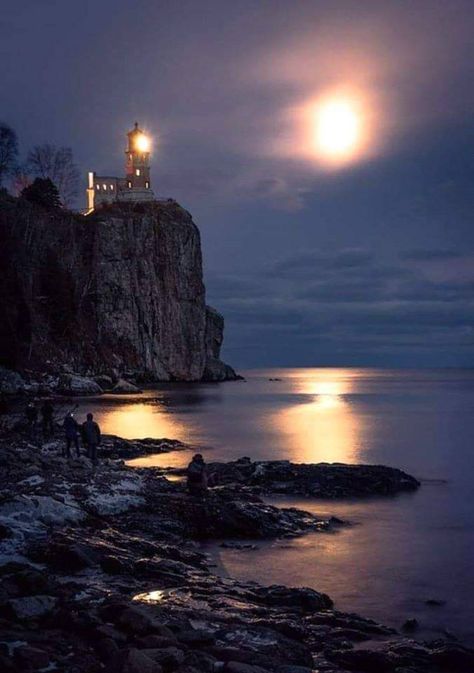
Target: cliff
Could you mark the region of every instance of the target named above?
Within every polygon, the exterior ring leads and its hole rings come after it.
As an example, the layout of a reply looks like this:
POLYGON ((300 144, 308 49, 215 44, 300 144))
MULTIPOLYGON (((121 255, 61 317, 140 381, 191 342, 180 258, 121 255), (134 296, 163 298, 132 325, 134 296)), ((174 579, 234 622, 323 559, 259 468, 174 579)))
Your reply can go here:
POLYGON ((143 379, 189 381, 206 380, 222 380, 235 377, 233 370, 220 361, 220 348, 223 337, 223 318, 205 304, 205 289, 202 277, 202 258, 199 232, 190 214, 173 201, 138 204, 116 204, 86 217, 65 211, 49 210, 4 195, 0 200, 0 260, 2 279, 0 293, 0 364, 10 368, 54 371, 69 370, 84 374, 114 373, 116 377, 132 371, 143 379))

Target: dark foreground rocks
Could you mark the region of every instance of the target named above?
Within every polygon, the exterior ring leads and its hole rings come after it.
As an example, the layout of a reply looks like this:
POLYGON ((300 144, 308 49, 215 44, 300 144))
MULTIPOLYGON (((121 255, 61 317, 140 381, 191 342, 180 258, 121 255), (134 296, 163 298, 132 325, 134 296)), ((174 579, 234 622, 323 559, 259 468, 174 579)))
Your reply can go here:
MULTIPOLYGON (((281 494, 326 498, 341 498, 395 495, 402 492, 416 491, 420 484, 415 478, 398 469, 379 465, 351 465, 334 463, 304 464, 296 464, 289 461, 253 461, 246 457, 232 462, 224 463, 214 462, 209 465, 209 471, 215 475, 219 484, 237 484, 250 488, 254 491, 264 495, 281 494)), ((184 470, 172 469, 167 472, 184 475, 184 470)))
POLYGON ((13 437, 0 443, 0 522, 2 527, 0 538, 0 671, 57 671, 67 673, 191 673, 221 671, 231 673, 340 673, 347 671, 409 673, 471 673, 474 669, 474 653, 464 647, 443 642, 419 643, 369 619, 336 611, 329 596, 309 588, 266 586, 216 576, 196 540, 209 537, 252 538, 297 535, 312 530, 331 535, 336 524, 297 510, 268 507, 254 493, 224 485, 202 500, 188 496, 181 484, 169 482, 153 470, 131 470, 118 461, 103 459, 96 468, 85 458, 68 462, 58 457, 56 442, 41 449, 13 437))

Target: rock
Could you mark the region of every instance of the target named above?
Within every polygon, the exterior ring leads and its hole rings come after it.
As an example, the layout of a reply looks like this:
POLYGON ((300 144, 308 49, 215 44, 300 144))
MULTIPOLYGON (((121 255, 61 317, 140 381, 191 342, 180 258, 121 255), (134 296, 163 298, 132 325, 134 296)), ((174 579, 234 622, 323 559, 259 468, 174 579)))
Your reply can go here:
POLYGON ((142 651, 152 660, 159 663, 164 669, 174 669, 184 662, 185 656, 182 650, 172 646, 168 647, 155 649, 146 649, 142 651))
POLYGON ((134 648, 119 651, 117 655, 113 658, 111 663, 107 670, 111 673, 162 673, 162 668, 159 663, 150 658, 144 651, 134 648))
POLYGON ((56 606, 58 600, 54 597, 46 595, 38 595, 36 596, 28 596, 14 599, 10 599, 7 603, 8 608, 16 619, 20 620, 33 620, 42 618, 52 613, 56 606))
POLYGON ((0 394, 10 395, 14 395, 19 393, 23 391, 26 385, 26 383, 19 373, 5 368, 0 366, 0 394))
POLYGON ((109 376, 104 374, 100 374, 102 375, 93 376, 93 380, 98 384, 103 391, 110 391, 113 387, 114 384, 112 378, 109 376))
POLYGON ((460 645, 450 644, 443 643, 432 652, 431 657, 431 661, 447 673, 466 673, 474 670, 474 651, 460 645))
POLYGON ((403 623, 402 628, 405 631, 413 631, 419 628, 419 621, 415 618, 409 618, 403 623))
POLYGON ((415 490, 421 485, 415 478, 395 468, 377 465, 326 464, 296 464, 286 460, 276 461, 259 461, 254 463, 249 460, 240 459, 226 463, 210 463, 209 470, 215 474, 219 484, 243 483, 263 494, 288 494, 324 498, 366 497, 376 495, 393 495, 400 492, 415 490))
POLYGON ((143 634, 148 633, 153 630, 153 620, 147 615, 142 612, 138 609, 130 606, 120 613, 117 623, 122 629, 134 634, 143 634))
POLYGON ((395 664, 388 654, 384 652, 371 650, 361 649, 357 650, 328 652, 327 656, 330 660, 335 662, 342 667, 351 671, 362 671, 365 673, 392 673, 395 669, 395 664))
POLYGON ((253 665, 234 661, 228 661, 225 666, 223 670, 229 673, 268 673, 268 669, 265 669, 257 665, 253 665))
POLYGON ((193 629, 189 630, 181 631, 177 634, 177 638, 180 642, 193 647, 196 646, 209 644, 213 644, 216 640, 214 632, 204 629, 193 629))
POLYGON ((323 593, 318 592, 310 588, 292 588, 276 585, 257 590, 257 594, 262 598, 265 603, 271 606, 286 607, 295 607, 299 609, 303 612, 314 612, 332 607, 333 603, 329 596, 323 593))
POLYGON ((115 394, 123 394, 142 393, 141 389, 136 386, 128 381, 124 379, 119 379, 113 388, 112 388, 111 392, 115 394))
POLYGON ((14 650, 14 658, 15 662, 20 668, 20 670, 28 670, 44 668, 48 666, 50 659, 50 655, 45 651, 38 648, 26 645, 21 645, 14 650))
POLYGON ((425 604, 431 607, 441 607, 445 605, 446 604, 446 600, 438 599, 426 599, 425 604))
POLYGON ((117 643, 114 639, 105 637, 99 640, 96 646, 96 648, 100 656, 103 661, 107 662, 117 657, 119 650, 117 643))
POLYGON ((97 395, 103 392, 100 386, 92 379, 76 375, 66 374, 60 376, 58 387, 58 392, 59 392, 65 395, 75 395, 79 396, 86 395, 97 395))

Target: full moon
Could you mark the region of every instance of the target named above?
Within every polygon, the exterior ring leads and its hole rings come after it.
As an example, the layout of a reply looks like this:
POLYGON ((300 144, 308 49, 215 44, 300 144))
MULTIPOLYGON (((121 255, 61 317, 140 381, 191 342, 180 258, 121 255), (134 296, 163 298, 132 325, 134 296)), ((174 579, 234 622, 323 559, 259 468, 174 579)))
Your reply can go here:
POLYGON ((322 155, 335 160, 341 160, 349 158, 357 149, 361 136, 361 120, 355 105, 349 100, 336 100, 323 101, 317 108, 315 117, 315 140, 316 148, 322 155))

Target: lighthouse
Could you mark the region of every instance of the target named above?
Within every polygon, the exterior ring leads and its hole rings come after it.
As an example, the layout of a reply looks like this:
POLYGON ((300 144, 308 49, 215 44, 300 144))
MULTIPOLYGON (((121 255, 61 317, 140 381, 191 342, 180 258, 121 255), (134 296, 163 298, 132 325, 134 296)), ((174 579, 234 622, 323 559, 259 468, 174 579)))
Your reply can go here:
POLYGON ((127 133, 127 146, 125 150, 125 177, 120 177, 99 175, 94 172, 89 172, 88 176, 87 199, 88 207, 86 212, 89 213, 101 206, 119 201, 136 202, 149 201, 155 199, 151 188, 150 169, 151 138, 139 127, 138 122, 135 122, 134 128, 127 133))

